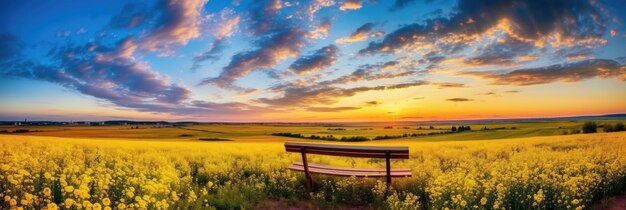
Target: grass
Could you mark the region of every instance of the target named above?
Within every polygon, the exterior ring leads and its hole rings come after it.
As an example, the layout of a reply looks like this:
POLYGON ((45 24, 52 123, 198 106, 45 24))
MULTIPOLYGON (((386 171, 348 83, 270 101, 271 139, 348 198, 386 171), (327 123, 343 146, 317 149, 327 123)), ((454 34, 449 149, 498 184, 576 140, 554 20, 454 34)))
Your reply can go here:
MULTIPOLYGON (((364 136, 370 138, 378 136, 447 131, 451 128, 452 124, 434 124, 434 129, 430 130, 428 124, 417 125, 395 124, 338 124, 334 125, 310 124, 245 124, 221 125, 198 125, 179 127, 155 127, 147 125, 139 126, 139 129, 133 129, 134 126, 0 126, 0 130, 12 131, 19 129, 39 130, 40 132, 22 133, 19 135, 49 136, 80 138, 112 138, 177 141, 182 140, 197 140, 201 138, 217 138, 230 139, 236 141, 260 141, 262 142, 291 140, 285 137, 272 136, 271 134, 284 132, 297 133, 307 136, 314 135, 323 136, 332 135, 338 138, 356 136, 364 136), (333 128, 345 128, 345 130, 328 130, 333 128), (394 129, 385 129, 386 126, 392 126, 394 129), (423 130, 416 130, 420 125, 423 130)), ((473 131, 452 134, 414 137, 408 139, 420 141, 449 141, 472 140, 501 139, 523 137, 543 136, 562 135, 563 131, 580 129, 583 123, 582 121, 550 121, 546 122, 508 123, 482 123, 466 124, 471 126, 473 131), (481 131, 485 127, 492 129, 504 127, 507 129, 481 131)), ((609 120, 597 121, 600 125, 608 123, 613 124, 624 121, 609 120)))

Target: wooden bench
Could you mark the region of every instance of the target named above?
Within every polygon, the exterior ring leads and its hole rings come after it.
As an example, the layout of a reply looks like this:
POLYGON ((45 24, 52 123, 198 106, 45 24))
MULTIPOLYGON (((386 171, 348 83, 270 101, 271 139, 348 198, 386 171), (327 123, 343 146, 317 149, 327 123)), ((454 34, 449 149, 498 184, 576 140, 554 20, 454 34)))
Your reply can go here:
POLYGON ((329 145, 321 144, 312 144, 285 142, 285 148, 287 152, 294 152, 301 153, 302 157, 302 162, 295 162, 288 168, 295 171, 304 171, 307 182, 307 190, 311 191, 313 184, 311 174, 323 174, 339 176, 374 177, 386 177, 387 185, 391 185, 391 177, 411 177, 412 173, 410 169, 391 169, 390 159, 409 159, 409 154, 408 147, 384 147, 362 146, 329 145), (386 169, 362 169, 337 167, 319 164, 307 163, 307 154, 313 154, 350 157, 369 158, 377 158, 386 159, 386 169))

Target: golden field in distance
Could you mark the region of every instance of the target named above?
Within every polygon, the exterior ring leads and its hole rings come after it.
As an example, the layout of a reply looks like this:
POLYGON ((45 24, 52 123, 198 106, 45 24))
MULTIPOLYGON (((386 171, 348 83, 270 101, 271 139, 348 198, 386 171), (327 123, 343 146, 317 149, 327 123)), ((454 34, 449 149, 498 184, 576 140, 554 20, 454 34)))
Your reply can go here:
MULTIPOLYGON (((359 136, 398 135, 409 133, 432 132, 440 129, 448 129, 450 125, 423 125, 419 131, 416 125, 372 125, 326 126, 310 124, 258 125, 199 125, 179 127, 155 127, 146 125, 136 129, 125 126, 31 126, 26 128, 37 132, 0 135, 0 208, 71 209, 227 209, 283 208, 293 206, 304 208, 353 207, 383 209, 584 209, 623 190, 626 182, 626 136, 625 132, 562 135, 563 130, 579 129, 581 122, 562 121, 558 122, 471 125, 473 131, 458 133, 350 143, 292 138, 269 135, 275 132, 289 132, 310 135, 359 136), (412 168, 413 178, 395 178, 391 189, 387 189, 383 179, 367 178, 363 179, 314 175, 315 188, 312 193, 306 193, 303 174, 285 169, 292 163, 300 160, 299 154, 285 153, 283 145, 285 141, 384 146, 409 146, 410 159, 391 162, 393 168, 412 168), (347 130, 331 130, 327 128, 344 128, 347 130), (489 128, 507 128, 480 130, 485 126, 489 128), (220 141, 201 141, 202 138, 220 141)), ((384 168, 384 160, 310 155, 309 162, 361 168, 384 168)), ((13 130, 26 127, 4 126, 0 130, 13 130)), ((604 121, 600 123, 613 123, 618 121, 604 121)))

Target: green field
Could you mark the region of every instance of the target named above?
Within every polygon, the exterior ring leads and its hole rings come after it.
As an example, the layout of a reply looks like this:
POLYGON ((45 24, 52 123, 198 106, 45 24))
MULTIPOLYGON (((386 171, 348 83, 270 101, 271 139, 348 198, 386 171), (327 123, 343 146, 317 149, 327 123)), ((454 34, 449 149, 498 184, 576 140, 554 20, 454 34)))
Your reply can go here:
MULTIPOLYGON (((212 124, 181 126, 133 125, 109 125, 97 126, 75 125, 43 126, 0 126, 0 131, 12 132, 19 129, 26 129, 36 132, 21 133, 17 135, 53 136, 60 137, 91 138, 113 138, 155 140, 194 140, 215 138, 239 141, 281 141, 294 140, 290 138, 270 135, 274 133, 285 132, 302 134, 307 136, 314 135, 322 136, 331 135, 338 137, 364 136, 370 138, 383 135, 424 134, 436 132, 449 131, 452 126, 458 126, 462 124, 394 123, 360 123, 328 124, 295 124, 212 124), (346 130, 328 130, 339 128, 346 130)), ((425 141, 446 141, 479 140, 560 135, 576 130, 580 130, 584 121, 549 121, 545 122, 499 123, 470 123, 461 125, 471 126, 472 130, 458 133, 402 138, 406 140, 425 141)), ((614 124, 620 122, 626 122, 626 120, 600 120, 596 121, 600 127, 598 131, 602 133, 603 124, 614 124)))

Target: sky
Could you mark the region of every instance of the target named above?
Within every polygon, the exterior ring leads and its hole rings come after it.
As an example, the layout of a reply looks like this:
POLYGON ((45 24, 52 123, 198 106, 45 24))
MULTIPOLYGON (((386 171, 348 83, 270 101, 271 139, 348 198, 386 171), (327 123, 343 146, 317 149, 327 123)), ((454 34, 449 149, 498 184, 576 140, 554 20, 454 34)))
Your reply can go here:
POLYGON ((457 0, 324 0, 302 1, 272 0, 187 0, 119 1, 82 0, 78 1, 6 0, 0 2, 0 120, 47 120, 70 121, 95 120, 139 120, 252 122, 418 121, 472 119, 551 117, 626 113, 626 6, 626 2, 619 0, 457 0))

